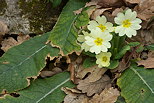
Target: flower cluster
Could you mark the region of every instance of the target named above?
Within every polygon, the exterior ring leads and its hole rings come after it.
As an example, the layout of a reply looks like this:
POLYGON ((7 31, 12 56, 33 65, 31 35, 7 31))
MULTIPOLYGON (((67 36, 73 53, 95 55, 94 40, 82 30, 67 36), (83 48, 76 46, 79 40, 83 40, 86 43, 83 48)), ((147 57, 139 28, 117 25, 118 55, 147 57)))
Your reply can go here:
POLYGON ((87 28, 89 32, 83 31, 82 30, 83 35, 78 35, 80 36, 76 39, 80 42, 81 42, 81 46, 82 50, 88 51, 96 54, 96 64, 98 64, 98 67, 108 67, 110 64, 110 58, 112 54, 111 53, 109 50, 110 47, 111 49, 111 45, 110 41, 111 41, 113 37, 112 32, 114 32, 120 36, 122 36, 126 35, 129 37, 136 36, 137 34, 136 30, 138 30, 142 27, 139 25, 141 22, 141 20, 137 18, 136 19, 137 14, 134 10, 132 13, 131 9, 129 9, 124 12, 126 13, 118 13, 114 20, 117 26, 113 26, 113 24, 109 22, 107 22, 107 20, 105 16, 97 16, 95 20, 91 20, 88 25, 87 28))

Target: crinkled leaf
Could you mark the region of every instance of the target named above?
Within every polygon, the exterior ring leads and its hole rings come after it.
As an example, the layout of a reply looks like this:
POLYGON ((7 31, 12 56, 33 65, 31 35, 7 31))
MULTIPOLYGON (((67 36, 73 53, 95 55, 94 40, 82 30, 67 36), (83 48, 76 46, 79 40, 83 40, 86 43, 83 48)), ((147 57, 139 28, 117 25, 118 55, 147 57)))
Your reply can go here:
POLYGON ((134 64, 135 65, 129 66, 131 67, 127 69, 121 76, 118 80, 117 83, 118 85, 121 89, 121 97, 122 95, 125 99, 127 103, 153 103, 154 99, 154 77, 153 79, 154 73, 154 69, 145 69, 142 67, 138 67, 134 64))
POLYGON ((63 100, 65 96, 65 94, 62 90, 61 92, 61 87, 74 87, 74 85, 70 80, 69 78, 70 76, 68 72, 65 72, 58 74, 52 77, 44 79, 38 79, 31 83, 30 87, 27 88, 18 92, 17 93, 21 96, 17 97, 13 97, 9 95, 5 96, 5 98, 1 98, 0 101, 0 103, 61 103, 63 100))
POLYGON ((107 68, 111 69, 115 69, 117 66, 118 68, 119 62, 118 60, 112 60, 111 59, 110 64, 107 68))
POLYGON ((80 50, 80 46, 78 45, 76 39, 77 41, 77 36, 78 34, 76 29, 75 28, 74 23, 76 20, 78 16, 79 15, 74 15, 73 11, 74 11, 84 6, 86 0, 70 0, 66 5, 63 10, 61 14, 57 23, 53 29, 49 37, 49 40, 51 40, 51 43, 56 46, 60 47, 62 55, 66 55, 74 51, 78 51, 80 50))
POLYGON ((134 47, 140 45, 140 43, 138 42, 130 42, 128 45, 132 47, 134 47))
POLYGON ((150 50, 154 50, 154 44, 151 44, 147 46, 145 47, 150 50))
POLYGON ((41 36, 34 37, 34 38, 27 41, 26 41, 20 45, 14 47, 8 50, 0 59, 0 91, 5 90, 9 92, 11 92, 19 90, 24 88, 28 86, 29 84, 27 79, 31 77, 39 76, 38 75, 40 70, 44 68, 45 64, 45 59, 48 54, 50 54, 51 57, 57 56, 59 52, 60 51, 56 48, 54 48, 47 44, 45 44, 49 35, 49 33, 48 33, 41 36))
POLYGON ((143 45, 140 45, 136 50, 137 53, 141 52, 145 49, 143 45))
POLYGON ((130 46, 128 45, 126 45, 116 54, 115 59, 120 59, 126 52, 130 50, 130 46))
POLYGON ((83 51, 82 53, 86 55, 91 57, 95 57, 97 55, 94 53, 92 53, 88 51, 88 52, 83 51))
POLYGON ((76 27, 81 28, 79 27, 87 25, 89 21, 89 17, 87 12, 85 11, 87 10, 83 10, 81 13, 81 15, 80 13, 78 17, 77 18, 76 23, 75 21, 76 27))
POLYGON ((83 67, 86 68, 92 67, 92 66, 96 65, 96 59, 92 58, 88 57, 90 58, 86 58, 83 63, 83 67))

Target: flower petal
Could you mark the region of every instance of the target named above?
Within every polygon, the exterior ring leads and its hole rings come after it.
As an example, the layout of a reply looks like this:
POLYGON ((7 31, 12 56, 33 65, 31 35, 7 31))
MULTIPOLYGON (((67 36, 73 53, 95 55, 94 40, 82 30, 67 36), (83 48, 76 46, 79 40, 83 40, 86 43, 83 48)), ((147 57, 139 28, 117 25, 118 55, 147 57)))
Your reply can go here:
POLYGON ((103 52, 107 52, 108 50, 106 46, 102 45, 101 48, 102 53, 103 52))
POLYGON ((106 48, 110 48, 111 46, 110 42, 103 42, 103 44, 106 48))
POLYGON ((92 20, 91 22, 90 20, 88 27, 87 25, 88 30, 92 30, 96 28, 98 25, 98 23, 96 21, 92 20))
POLYGON ((121 28, 121 30, 119 32, 119 36, 121 36, 125 35, 125 28, 121 28))
POLYGON ((86 39, 85 43, 90 46, 91 46, 95 45, 94 40, 94 38, 87 36, 85 38, 85 41, 86 39))
POLYGON ((91 53, 95 52, 95 54, 99 54, 101 51, 101 47, 99 46, 93 46, 90 48, 90 52, 93 52, 91 53))
POLYGON ((132 21, 130 21, 134 24, 139 24, 143 22, 138 18, 137 18, 135 19, 132 21))
POLYGON ((132 36, 136 36, 137 33, 136 30, 135 30, 131 28, 127 28, 126 30, 126 34, 130 39, 132 36))
POLYGON ((130 20, 134 20, 135 19, 137 15, 136 11, 131 12, 133 11, 130 9, 128 9, 125 13, 125 18, 130 20))
POLYGON ((112 34, 107 33, 105 36, 104 34, 102 39, 106 40, 104 41, 108 41, 112 40, 112 36, 113 38, 112 34))
POLYGON ((115 33, 119 33, 123 28, 122 26, 117 26, 115 29, 115 33))
POLYGON ((139 30, 141 27, 141 25, 137 24, 133 24, 132 23, 131 28, 135 30, 139 30))
POLYGON ((119 13, 118 12, 117 17, 114 18, 115 23, 120 25, 121 23, 122 25, 122 21, 125 20, 125 17, 123 13, 119 13))
POLYGON ((102 17, 98 16, 96 17, 96 21, 100 24, 104 25, 106 22, 107 21, 105 16, 100 16, 102 17))

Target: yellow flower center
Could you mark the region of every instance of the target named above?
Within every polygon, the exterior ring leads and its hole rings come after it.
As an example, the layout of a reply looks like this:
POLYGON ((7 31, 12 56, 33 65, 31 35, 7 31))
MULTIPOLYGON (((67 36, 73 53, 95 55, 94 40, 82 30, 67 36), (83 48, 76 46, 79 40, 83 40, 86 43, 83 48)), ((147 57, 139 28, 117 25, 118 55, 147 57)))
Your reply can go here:
POLYGON ((107 62, 107 57, 105 56, 103 56, 102 59, 103 62, 107 62))
POLYGON ((131 23, 129 19, 127 19, 122 22, 123 27, 126 27, 127 28, 131 26, 131 23))
POLYGON ((103 33, 106 29, 106 26, 105 26, 101 24, 98 26, 96 27, 99 27, 102 31, 103 33))
POLYGON ((101 38, 96 38, 94 41, 97 46, 102 45, 103 39, 101 38))

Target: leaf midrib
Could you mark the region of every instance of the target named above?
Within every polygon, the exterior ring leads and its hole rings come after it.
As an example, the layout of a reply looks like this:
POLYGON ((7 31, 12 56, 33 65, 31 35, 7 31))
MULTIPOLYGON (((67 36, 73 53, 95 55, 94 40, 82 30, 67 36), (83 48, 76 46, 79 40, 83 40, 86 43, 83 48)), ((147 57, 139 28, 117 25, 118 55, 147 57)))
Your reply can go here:
POLYGON ((143 77, 142 77, 138 71, 136 71, 133 67, 129 68, 138 76, 149 89, 152 93, 153 95, 154 93, 154 91, 153 90, 143 77))
POLYGON ((43 46, 36 51, 32 54, 26 58, 21 62, 11 68, 6 69, 6 70, 1 73, 0 74, 1 76, 4 72, 5 73, 9 70, 13 70, 14 68, 19 66, 23 64, 24 62, 28 60, 37 53, 46 47, 48 45, 45 45, 43 46))
POLYGON ((43 95, 40 99, 35 102, 38 103, 49 95, 53 92, 58 88, 70 80, 70 78, 67 78, 67 79, 55 87, 50 90, 49 92, 45 93, 45 95, 43 95))

